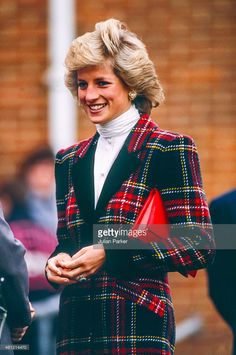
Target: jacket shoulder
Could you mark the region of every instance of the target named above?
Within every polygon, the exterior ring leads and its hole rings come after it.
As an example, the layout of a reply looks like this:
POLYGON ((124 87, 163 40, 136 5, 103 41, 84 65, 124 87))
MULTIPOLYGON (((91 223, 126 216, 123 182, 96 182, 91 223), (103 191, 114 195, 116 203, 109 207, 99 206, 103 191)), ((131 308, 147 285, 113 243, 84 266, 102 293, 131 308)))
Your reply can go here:
POLYGON ((90 138, 83 140, 72 145, 66 148, 64 148, 58 151, 56 155, 56 164, 62 164, 67 161, 69 161, 75 157, 81 155, 83 152, 89 145, 93 137, 90 137, 90 138))
POLYGON ((147 148, 155 148, 161 151, 178 150, 182 147, 185 148, 190 147, 195 149, 195 144, 193 139, 191 136, 167 130, 161 128, 153 122, 152 127, 152 131, 150 137, 147 142, 147 148))

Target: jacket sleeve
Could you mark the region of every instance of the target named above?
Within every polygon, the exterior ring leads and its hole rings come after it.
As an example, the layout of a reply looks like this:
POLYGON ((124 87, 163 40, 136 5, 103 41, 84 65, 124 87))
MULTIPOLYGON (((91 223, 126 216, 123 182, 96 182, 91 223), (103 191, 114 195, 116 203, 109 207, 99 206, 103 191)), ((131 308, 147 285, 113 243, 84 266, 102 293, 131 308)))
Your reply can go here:
POLYGON ((4 285, 4 294, 8 313, 8 317, 7 319, 9 324, 14 327, 22 327, 31 324, 31 315, 29 306, 28 293, 29 288, 28 283, 28 276, 27 267, 24 258, 25 250, 22 244, 14 238, 9 226, 4 219, 1 208, 0 209, 0 239, 1 247, 0 270, 1 276, 3 276, 6 281, 4 285))
MULTIPOLYGON (((62 252, 73 256, 74 250, 70 237, 70 235, 68 232, 66 222, 66 196, 68 188, 68 178, 69 170, 67 162, 63 158, 63 150, 57 153, 55 163, 55 170, 56 192, 57 215, 58 219, 57 232, 57 236, 58 244, 53 252, 48 259, 53 257, 62 252)), ((60 287, 58 284, 50 282, 47 277, 47 273, 45 271, 45 276, 49 283, 56 289, 60 287)))
MULTIPOLYGON (((165 238, 157 237, 156 241, 149 244, 149 248, 144 249, 141 240, 139 243, 139 248, 137 248, 137 241, 135 241, 135 249, 122 251, 122 265, 123 270, 131 270, 135 275, 141 272, 148 273, 177 271, 186 276, 189 271, 205 268, 212 260, 214 253, 214 243, 209 211, 203 189, 198 156, 195 144, 190 137, 178 136, 157 152, 153 157, 150 170, 152 183, 160 192, 163 200, 171 230, 169 238, 165 238)), ((108 269, 114 267, 118 269, 121 262, 121 258, 115 252, 106 250, 107 264, 108 269)))
POLYGON ((68 192, 68 179, 69 169, 67 161, 64 161, 63 156, 63 151, 59 151, 56 156, 55 167, 56 192, 57 214, 58 218, 57 233, 58 244, 55 250, 49 258, 54 256, 61 252, 67 253, 71 255, 73 254, 74 249, 71 243, 71 239, 67 229, 66 218, 66 196, 68 192))

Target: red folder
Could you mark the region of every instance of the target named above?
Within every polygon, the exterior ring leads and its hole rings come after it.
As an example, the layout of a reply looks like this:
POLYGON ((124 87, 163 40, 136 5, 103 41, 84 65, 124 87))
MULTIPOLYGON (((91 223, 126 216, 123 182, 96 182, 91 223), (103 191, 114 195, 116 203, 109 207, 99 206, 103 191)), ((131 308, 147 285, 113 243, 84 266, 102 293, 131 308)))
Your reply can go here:
MULTIPOLYGON (((145 236, 139 235, 139 239, 146 243, 154 242, 159 238, 168 238, 170 234, 170 227, 168 221, 167 214, 161 196, 159 192, 156 188, 153 188, 150 193, 148 197, 133 226, 132 230, 140 230, 147 229, 147 233, 145 236)), ((191 271, 188 271, 184 276, 188 277, 188 274, 195 278, 197 271, 195 270, 191 271)))

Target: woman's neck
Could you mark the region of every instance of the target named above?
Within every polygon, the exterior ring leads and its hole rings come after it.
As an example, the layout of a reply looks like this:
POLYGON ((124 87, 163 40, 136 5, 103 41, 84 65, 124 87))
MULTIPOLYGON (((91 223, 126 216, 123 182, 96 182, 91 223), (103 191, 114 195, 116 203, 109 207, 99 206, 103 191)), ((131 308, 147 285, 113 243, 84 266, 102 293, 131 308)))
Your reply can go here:
POLYGON ((133 127, 136 124, 140 117, 140 115, 138 111, 133 104, 126 112, 125 112, 119 116, 104 124, 96 124, 96 128, 101 137, 108 138, 109 138, 122 135, 128 133, 133 127))

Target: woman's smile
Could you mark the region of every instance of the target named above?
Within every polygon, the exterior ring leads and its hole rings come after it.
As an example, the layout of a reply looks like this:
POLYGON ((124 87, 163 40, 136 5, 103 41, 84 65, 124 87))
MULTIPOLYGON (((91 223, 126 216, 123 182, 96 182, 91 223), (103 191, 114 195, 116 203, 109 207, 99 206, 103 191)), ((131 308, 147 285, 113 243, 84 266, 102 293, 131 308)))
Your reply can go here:
POLYGON ((87 105, 89 108, 92 114, 93 112, 93 114, 100 113, 105 107, 106 106, 108 105, 106 103, 102 104, 95 104, 89 105, 89 104, 87 105))

